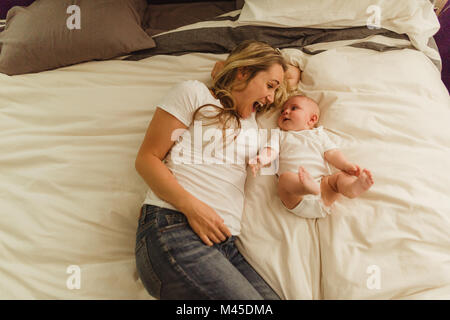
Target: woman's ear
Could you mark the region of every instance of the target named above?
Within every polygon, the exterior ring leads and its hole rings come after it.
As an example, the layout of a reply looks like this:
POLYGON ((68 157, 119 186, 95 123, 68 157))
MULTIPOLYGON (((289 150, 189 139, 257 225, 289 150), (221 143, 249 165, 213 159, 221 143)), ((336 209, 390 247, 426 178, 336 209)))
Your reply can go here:
POLYGON ((244 81, 248 76, 248 72, 247 68, 243 67, 239 67, 237 70, 237 80, 242 81, 244 81))

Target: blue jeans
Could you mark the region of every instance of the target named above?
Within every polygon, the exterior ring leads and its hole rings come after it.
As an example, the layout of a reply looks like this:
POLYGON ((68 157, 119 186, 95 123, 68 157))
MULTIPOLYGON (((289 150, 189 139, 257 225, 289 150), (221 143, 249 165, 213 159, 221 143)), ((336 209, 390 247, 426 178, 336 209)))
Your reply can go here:
POLYGON ((234 236, 219 244, 215 244, 211 247, 205 245, 189 225, 185 216, 180 212, 151 205, 144 204, 141 210, 136 237, 136 263, 138 274, 147 291, 154 297, 160 299, 201 299, 205 300, 258 299, 264 299, 279 300, 278 296, 247 262, 237 249, 234 236))

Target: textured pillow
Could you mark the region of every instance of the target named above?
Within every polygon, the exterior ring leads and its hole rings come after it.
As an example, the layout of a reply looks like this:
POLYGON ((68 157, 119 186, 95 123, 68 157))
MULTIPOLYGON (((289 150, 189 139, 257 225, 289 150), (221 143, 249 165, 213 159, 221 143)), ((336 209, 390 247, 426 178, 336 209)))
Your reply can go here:
POLYGON ((91 60, 105 60, 139 50, 155 47, 155 41, 144 32, 141 26, 142 18, 147 5, 145 0, 38 0, 28 7, 14 7, 8 12, 5 30, 0 33, 0 72, 10 75, 15 75, 52 69, 91 60))
POLYGON ((242 9, 245 3, 245 0, 236 0, 235 3, 236 9, 242 9))
POLYGON ((235 10, 235 3, 232 1, 211 1, 207 2, 199 2, 160 4, 149 4, 144 19, 143 26, 148 35, 152 36, 159 33, 175 29, 179 27, 207 20, 230 11, 235 10))
POLYGON ((344 28, 369 25, 376 26, 390 30, 400 34, 407 34, 414 46, 426 53, 433 58, 438 59, 440 58, 427 50, 428 39, 439 30, 439 23, 433 9, 432 3, 428 0, 337 0, 304 0, 300 1, 284 0, 246 0, 238 21, 243 24, 259 22, 270 23, 278 26, 295 27, 328 28, 344 28))

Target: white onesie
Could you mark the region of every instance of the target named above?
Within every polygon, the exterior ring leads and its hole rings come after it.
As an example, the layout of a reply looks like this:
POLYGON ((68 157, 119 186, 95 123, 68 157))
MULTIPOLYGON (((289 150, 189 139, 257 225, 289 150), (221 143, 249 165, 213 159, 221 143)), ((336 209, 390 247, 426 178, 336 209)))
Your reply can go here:
MULTIPOLYGON (((338 148, 330 139, 321 125, 320 127, 309 130, 293 131, 280 131, 279 162, 278 176, 285 172, 291 171, 297 174, 299 166, 303 166, 319 185, 323 176, 331 174, 331 170, 327 162, 324 157, 324 153, 329 150, 338 148)), ((330 212, 330 208, 325 206, 320 195, 306 195, 298 205, 290 211, 299 216, 307 218, 317 218, 326 217, 330 212)))

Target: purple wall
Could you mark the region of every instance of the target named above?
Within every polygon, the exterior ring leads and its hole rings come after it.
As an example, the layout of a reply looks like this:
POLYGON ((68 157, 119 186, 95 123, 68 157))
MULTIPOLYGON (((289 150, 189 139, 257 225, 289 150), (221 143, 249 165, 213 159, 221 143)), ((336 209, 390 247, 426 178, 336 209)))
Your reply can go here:
POLYGON ((448 1, 446 5, 440 14, 439 19, 441 26, 439 31, 434 37, 439 49, 440 54, 442 59, 442 79, 450 93, 450 1, 448 1))
POLYGON ((6 19, 6 16, 9 9, 14 6, 27 6, 36 0, 1 0, 0 3, 0 19, 6 19))

